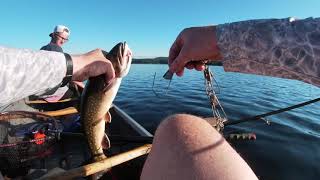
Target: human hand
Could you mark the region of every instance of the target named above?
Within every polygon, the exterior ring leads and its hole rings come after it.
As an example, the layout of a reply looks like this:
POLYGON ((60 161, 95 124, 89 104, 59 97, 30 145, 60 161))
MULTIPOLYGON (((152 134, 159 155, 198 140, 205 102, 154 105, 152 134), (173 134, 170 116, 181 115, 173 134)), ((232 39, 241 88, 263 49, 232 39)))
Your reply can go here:
MULTIPOLYGON (((75 81, 79 81, 81 82, 88 79, 90 77, 94 77, 103 74, 105 74, 105 81, 107 85, 111 80, 115 78, 115 71, 111 62, 107 59, 105 57, 103 54, 101 49, 96 49, 85 54, 76 56, 72 56, 73 64, 73 75, 72 80, 75 81)), ((126 56, 132 56, 132 52, 128 47, 125 53, 126 56)))
POLYGON ((207 26, 203 27, 193 27, 184 29, 178 36, 175 41, 172 45, 170 49, 168 61, 169 68, 170 72, 175 73, 179 76, 182 76, 184 71, 184 67, 191 69, 195 68, 195 69, 200 71, 204 70, 204 64, 209 60, 214 60, 221 59, 220 53, 216 43, 216 35, 215 26, 207 26))

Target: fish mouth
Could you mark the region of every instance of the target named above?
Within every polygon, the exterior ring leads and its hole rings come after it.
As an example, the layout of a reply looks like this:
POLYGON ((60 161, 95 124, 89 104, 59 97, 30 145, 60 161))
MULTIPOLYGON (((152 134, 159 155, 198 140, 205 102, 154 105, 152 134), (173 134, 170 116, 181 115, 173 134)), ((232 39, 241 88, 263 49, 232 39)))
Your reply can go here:
POLYGON ((123 66, 122 70, 119 74, 120 77, 122 77, 126 76, 129 72, 131 66, 132 60, 132 52, 127 43, 125 42, 123 43, 121 43, 122 59, 122 63, 121 63, 123 66))
POLYGON ((132 52, 126 42, 120 42, 111 49, 109 53, 105 52, 103 52, 104 56, 109 60, 110 60, 112 64, 115 71, 115 74, 117 78, 121 78, 127 75, 130 69, 131 64, 132 60, 132 52))

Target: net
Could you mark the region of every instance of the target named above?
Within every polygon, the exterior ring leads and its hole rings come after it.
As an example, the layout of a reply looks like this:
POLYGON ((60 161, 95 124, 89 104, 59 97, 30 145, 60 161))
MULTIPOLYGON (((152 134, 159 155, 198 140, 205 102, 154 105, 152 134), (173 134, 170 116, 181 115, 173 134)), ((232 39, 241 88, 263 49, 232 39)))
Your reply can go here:
POLYGON ((58 140, 56 134, 62 130, 62 126, 60 122, 52 117, 48 116, 43 116, 38 113, 35 114, 30 112, 20 112, 16 112, 2 113, 0 115, 0 169, 3 174, 14 174, 25 173, 30 166, 32 161, 41 159, 51 154, 53 146, 58 140))

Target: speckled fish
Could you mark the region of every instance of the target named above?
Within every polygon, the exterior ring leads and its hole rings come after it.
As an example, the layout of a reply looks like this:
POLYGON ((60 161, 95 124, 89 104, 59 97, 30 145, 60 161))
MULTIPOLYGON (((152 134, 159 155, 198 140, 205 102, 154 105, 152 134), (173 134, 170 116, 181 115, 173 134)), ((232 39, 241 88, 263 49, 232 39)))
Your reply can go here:
POLYGON ((85 133, 89 146, 91 153, 93 161, 98 161, 106 158, 103 151, 102 143, 105 131, 105 124, 106 116, 118 91, 122 78, 128 74, 131 65, 132 59, 131 55, 131 51, 126 43, 119 43, 114 47, 113 47, 109 53, 103 51, 104 56, 111 62, 115 71, 115 77, 113 81, 108 84, 105 83, 105 75, 101 75, 96 77, 90 78, 87 82, 86 86, 82 95, 81 104, 81 118, 85 133))

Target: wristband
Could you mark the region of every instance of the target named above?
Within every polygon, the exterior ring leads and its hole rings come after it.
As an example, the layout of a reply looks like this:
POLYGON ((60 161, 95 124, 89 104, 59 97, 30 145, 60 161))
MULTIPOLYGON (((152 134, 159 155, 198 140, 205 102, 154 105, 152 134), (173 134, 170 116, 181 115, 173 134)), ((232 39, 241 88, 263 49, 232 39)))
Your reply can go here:
POLYGON ((66 59, 66 66, 67 70, 66 71, 66 75, 63 79, 60 87, 62 87, 66 85, 72 80, 73 68, 73 64, 72 59, 70 55, 66 53, 64 53, 64 55, 66 59))

